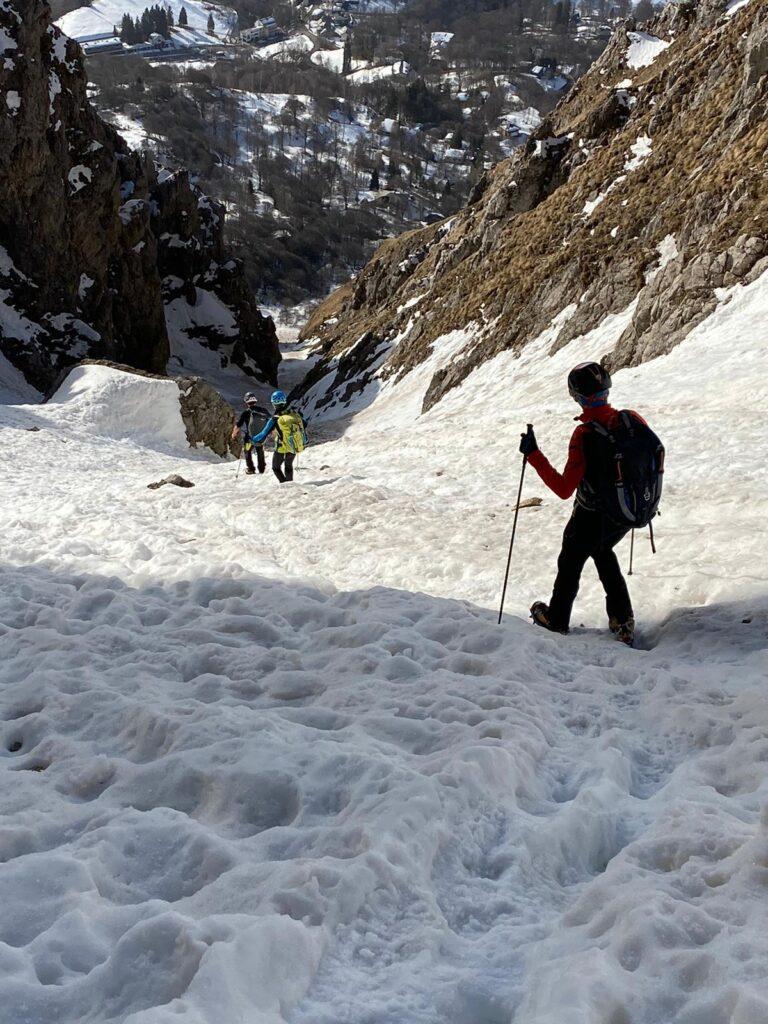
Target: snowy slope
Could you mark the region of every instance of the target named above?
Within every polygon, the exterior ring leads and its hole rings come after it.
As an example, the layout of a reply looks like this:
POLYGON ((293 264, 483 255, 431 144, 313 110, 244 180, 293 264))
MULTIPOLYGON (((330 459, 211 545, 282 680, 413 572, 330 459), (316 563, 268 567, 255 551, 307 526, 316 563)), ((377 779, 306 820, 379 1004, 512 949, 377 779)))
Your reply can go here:
MULTIPOLYGON (((66 35, 79 40, 105 33, 111 33, 114 26, 120 27, 123 15, 127 13, 134 18, 140 17, 145 8, 153 5, 147 0, 93 0, 92 4, 83 6, 65 15, 56 23, 66 35)), ((164 0, 163 6, 172 9, 176 24, 182 6, 186 9, 189 28, 205 32, 209 15, 213 15, 217 35, 226 35, 237 26, 237 14, 226 6, 210 3, 205 0, 164 0)))
MULTIPOLYGON (((579 599, 575 633, 567 639, 542 634, 523 621, 530 599, 546 597, 567 506, 548 497, 532 474, 524 494, 544 496, 543 507, 522 511, 505 623, 497 627, 495 613, 519 467, 517 436, 532 419, 543 448, 559 463, 573 423, 563 375, 574 362, 607 351, 620 333, 629 311, 549 358, 549 337, 485 364, 424 417, 417 416, 432 371, 422 366, 397 385, 379 382, 343 435, 307 451, 294 487, 236 475, 234 466, 143 448, 141 420, 123 440, 72 410, 77 402, 1 407, 0 714, 3 724, 0 855, 0 1008, 8 1021, 231 1024, 763 1024, 768 1020, 768 944, 764 924, 768 855, 765 688, 768 597, 762 534, 766 481, 766 276, 724 295, 720 308, 668 356, 616 374, 615 400, 642 410, 668 445, 668 475, 655 559, 639 537, 633 586, 643 649, 629 652, 605 635, 599 590, 589 570, 579 599), (198 486, 147 491, 146 482, 180 469, 198 486), (491 435, 477 413, 490 407, 496 419, 491 435)), ((468 340, 452 336, 436 346, 433 368, 468 340)), ((315 437, 336 436, 344 424, 328 420, 314 424, 315 437)))

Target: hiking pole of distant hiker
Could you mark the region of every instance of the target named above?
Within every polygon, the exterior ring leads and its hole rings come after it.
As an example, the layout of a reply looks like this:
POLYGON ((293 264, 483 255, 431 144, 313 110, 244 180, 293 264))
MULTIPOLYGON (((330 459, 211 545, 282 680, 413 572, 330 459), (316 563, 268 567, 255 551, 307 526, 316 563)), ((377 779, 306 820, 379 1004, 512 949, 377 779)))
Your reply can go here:
POLYGON ((239 476, 239 472, 244 449, 244 441, 241 445, 240 452, 238 458, 235 481, 239 476))
MULTIPOLYGON (((499 612, 498 624, 502 623, 503 611, 511 563, 522 492, 525 471, 528 459, 524 454, 520 478, 516 505, 508 556, 499 612)), ((532 425, 528 424, 528 430, 532 429, 532 425)))
POLYGON ((630 551, 630 555, 628 575, 631 576, 633 575, 633 566, 634 544, 634 534, 635 532, 633 528, 631 532, 630 551))

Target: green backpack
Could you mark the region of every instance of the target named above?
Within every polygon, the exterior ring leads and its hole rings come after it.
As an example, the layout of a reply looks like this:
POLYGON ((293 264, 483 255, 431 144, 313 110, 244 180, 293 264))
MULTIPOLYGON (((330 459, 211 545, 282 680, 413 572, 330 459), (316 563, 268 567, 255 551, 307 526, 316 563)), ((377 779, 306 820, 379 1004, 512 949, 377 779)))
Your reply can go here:
POLYGON ((278 428, 282 442, 280 448, 284 447, 287 452, 298 454, 305 450, 307 443, 307 438, 302 419, 296 412, 289 411, 280 415, 277 420, 278 428))

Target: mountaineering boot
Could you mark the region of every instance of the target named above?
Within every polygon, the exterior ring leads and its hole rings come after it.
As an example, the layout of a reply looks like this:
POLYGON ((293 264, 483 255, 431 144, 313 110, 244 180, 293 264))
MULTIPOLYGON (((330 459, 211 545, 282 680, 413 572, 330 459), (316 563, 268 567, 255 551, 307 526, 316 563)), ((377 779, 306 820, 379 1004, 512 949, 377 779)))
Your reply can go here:
POLYGON ((255 469, 251 468, 247 468, 245 472, 246 475, 254 475, 255 473, 255 469))
POLYGON ((610 630, 616 637, 620 641, 629 646, 633 646, 634 642, 635 628, 634 618, 629 618, 625 623, 620 623, 617 619, 613 617, 609 619, 609 626, 610 630))
POLYGON ((568 629, 559 627, 553 624, 550 619, 549 607, 545 602, 537 601, 531 606, 530 613, 532 619, 534 623, 550 631, 562 634, 564 635, 568 633, 568 629))

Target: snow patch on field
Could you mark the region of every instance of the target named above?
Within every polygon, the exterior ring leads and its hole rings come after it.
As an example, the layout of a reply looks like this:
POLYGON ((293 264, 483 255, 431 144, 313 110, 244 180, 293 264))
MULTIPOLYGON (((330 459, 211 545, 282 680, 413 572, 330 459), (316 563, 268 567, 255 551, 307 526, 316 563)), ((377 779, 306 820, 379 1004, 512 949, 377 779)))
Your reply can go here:
POLYGON ((313 50, 315 45, 309 37, 302 33, 284 40, 262 47, 253 50, 251 55, 254 60, 267 60, 271 59, 288 60, 296 53, 309 53, 313 50))
POLYGON ((626 62, 629 67, 637 70, 651 65, 662 52, 670 46, 670 42, 658 38, 646 32, 628 32, 628 37, 630 41, 626 56, 626 62))
POLYGON ((392 64, 378 67, 366 68, 351 72, 347 77, 350 80, 356 83, 365 83, 367 84, 397 76, 407 76, 410 72, 410 65, 405 61, 398 61, 392 64))
MULTIPOLYGON (((146 0, 94 0, 89 6, 83 6, 64 15, 55 23, 66 35, 82 41, 89 37, 111 35, 115 25, 120 26, 124 12, 139 19, 144 9, 153 5, 146 0)), ((228 7, 211 3, 206 0, 163 0, 163 6, 172 10, 176 26, 181 8, 184 7, 187 13, 189 28, 199 33, 205 33, 209 15, 213 15, 216 33, 223 36, 229 34, 237 25, 237 15, 228 7)))

